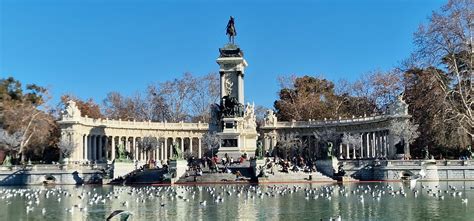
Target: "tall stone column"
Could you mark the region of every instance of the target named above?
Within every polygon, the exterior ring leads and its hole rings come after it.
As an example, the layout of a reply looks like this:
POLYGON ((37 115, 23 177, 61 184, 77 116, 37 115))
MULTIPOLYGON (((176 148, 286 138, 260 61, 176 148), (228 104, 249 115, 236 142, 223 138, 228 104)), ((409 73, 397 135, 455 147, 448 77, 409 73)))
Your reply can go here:
POLYGON ((366 139, 366 145, 367 143, 366 150, 366 157, 369 158, 370 158, 371 154, 370 156, 370 132, 367 132, 366 139))
MULTIPOLYGON (((147 159, 148 161, 147 156, 149 154, 145 153, 146 152, 142 149, 138 149, 138 150, 140 154, 139 153, 140 157, 140 158, 143 162, 143 160, 147 161, 147 159)), ((143 145, 144 137, 141 137, 140 141, 141 143, 141 145, 143 145)))
POLYGON ((375 131, 373 135, 374 139, 374 157, 378 157, 379 156, 378 139, 378 131, 376 131, 376 133, 375 131))
POLYGON ((363 152, 364 147, 363 143, 364 145, 364 139, 363 139, 364 137, 362 132, 360 135, 361 140, 360 138, 361 141, 360 146, 360 159, 362 159, 364 157, 363 152))
POLYGON ((180 145, 181 153, 184 153, 184 139, 182 136, 180 139, 180 145))
POLYGON ((356 159, 356 145, 354 145, 356 144, 352 145, 353 152, 353 156, 352 159, 356 159))
POLYGON ((202 156, 202 151, 201 142, 201 138, 198 138, 198 157, 201 158, 202 156))
POLYGON ((346 159, 350 159, 350 145, 348 144, 346 144, 346 159))
POLYGON ((239 103, 245 104, 244 103, 244 87, 243 74, 239 74, 241 75, 238 75, 238 88, 239 86, 238 95, 239 103))
POLYGON ((83 162, 88 160, 88 156, 89 152, 88 150, 90 141, 89 142, 89 138, 87 134, 85 134, 83 138, 84 140, 84 147, 83 162))
POLYGON ((376 145, 375 132, 370 133, 372 134, 372 157, 375 158, 376 154, 375 156, 376 145))
POLYGON ((132 139, 132 146, 134 153, 134 160, 139 160, 139 155, 137 146, 136 137, 131 137, 132 139))
POLYGON ((342 159, 344 155, 343 154, 343 146, 342 141, 339 145, 339 158, 342 159))
POLYGON ((116 157, 116 151, 115 138, 116 137, 112 136, 111 145, 111 160, 113 161, 116 157))
POLYGON ((168 150, 167 139, 169 138, 165 137, 164 144, 164 160, 167 160, 168 158, 168 150))

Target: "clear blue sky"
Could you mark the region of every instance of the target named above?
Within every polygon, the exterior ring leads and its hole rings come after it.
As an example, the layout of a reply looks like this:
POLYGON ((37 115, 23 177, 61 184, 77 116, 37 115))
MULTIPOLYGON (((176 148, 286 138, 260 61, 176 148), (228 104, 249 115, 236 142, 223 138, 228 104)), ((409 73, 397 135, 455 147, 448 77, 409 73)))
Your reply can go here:
POLYGON ((343 78, 353 80, 363 73, 375 70, 389 70, 408 56, 413 49, 412 36, 420 23, 425 22, 433 10, 438 10, 446 1, 423 0, 325 1, 194 1, 190 2, 131 0, 126 1, 98 0, 41 0, 0 0, 0 78, 12 76, 26 83, 35 83, 50 88, 56 101, 61 94, 71 93, 83 98, 92 98, 97 102, 102 102, 107 92, 118 91, 128 95, 145 88, 149 83, 169 80, 180 76, 185 72, 201 75, 219 70, 215 60, 218 55, 218 48, 226 44, 225 27, 230 15, 235 16, 238 35, 236 41, 244 51, 249 64, 245 78, 245 99, 267 107, 272 106, 279 88, 277 75, 323 75, 332 80, 343 78))

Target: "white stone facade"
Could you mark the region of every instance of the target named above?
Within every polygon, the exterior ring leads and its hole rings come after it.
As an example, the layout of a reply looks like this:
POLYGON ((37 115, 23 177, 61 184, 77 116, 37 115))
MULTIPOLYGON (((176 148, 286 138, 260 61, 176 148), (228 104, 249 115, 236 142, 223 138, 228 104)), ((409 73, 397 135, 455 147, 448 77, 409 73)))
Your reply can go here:
POLYGON ((75 146, 74 150, 69 159, 71 163, 88 163, 95 162, 102 163, 119 158, 117 148, 121 146, 130 154, 128 156, 130 160, 137 160, 142 162, 146 162, 152 159, 157 161, 170 159, 172 152, 171 145, 174 143, 178 144, 182 152, 189 152, 196 157, 201 157, 204 153, 202 145, 202 137, 208 131, 209 125, 206 123, 191 123, 143 122, 127 121, 103 119, 96 119, 85 117, 80 117, 80 113, 72 119, 63 114, 63 119, 58 122, 61 128, 62 134, 62 139, 68 139, 72 140, 75 146), (158 149, 146 153, 139 148, 139 144, 144 138, 150 136, 156 138, 159 144, 158 149))
MULTIPOLYGON (((356 147, 352 145, 346 145, 341 142, 334 144, 334 155, 341 159, 364 159, 385 158, 392 159, 397 157, 394 141, 394 135, 390 133, 390 124, 392 121, 407 120, 411 117, 406 114, 369 116, 346 119, 327 119, 319 121, 314 120, 304 121, 278 121, 273 111, 269 111, 265 118, 264 125, 260 128, 263 135, 263 142, 265 150, 273 150, 280 139, 286 139, 290 137, 295 137, 305 142, 310 147, 314 149, 319 149, 318 144, 319 140, 313 135, 315 131, 333 130, 337 134, 342 135, 344 132, 361 136, 361 144, 356 147)), ((404 154, 409 156, 409 152, 404 154)))

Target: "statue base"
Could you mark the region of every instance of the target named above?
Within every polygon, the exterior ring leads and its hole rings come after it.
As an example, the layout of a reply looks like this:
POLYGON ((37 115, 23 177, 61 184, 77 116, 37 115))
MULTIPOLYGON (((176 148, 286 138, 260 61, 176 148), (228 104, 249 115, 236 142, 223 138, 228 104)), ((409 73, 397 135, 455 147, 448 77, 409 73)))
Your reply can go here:
POLYGON ((224 127, 222 132, 218 133, 219 138, 220 142, 220 146, 217 155, 219 158, 226 157, 226 153, 229 158, 231 157, 235 160, 238 160, 242 155, 246 154, 247 158, 255 157, 256 145, 258 135, 255 128, 249 128, 245 129, 243 125, 243 118, 239 117, 235 118, 226 118, 222 119, 224 127))

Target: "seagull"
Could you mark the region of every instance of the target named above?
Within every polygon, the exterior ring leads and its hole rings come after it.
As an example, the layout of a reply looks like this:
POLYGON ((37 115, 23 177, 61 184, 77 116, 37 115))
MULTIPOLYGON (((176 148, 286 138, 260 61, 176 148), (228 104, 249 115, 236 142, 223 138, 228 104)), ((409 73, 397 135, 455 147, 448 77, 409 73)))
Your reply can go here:
POLYGON ((118 215, 120 216, 120 220, 123 221, 127 221, 130 216, 130 215, 134 215, 130 212, 125 210, 116 210, 112 212, 106 219, 106 221, 108 221, 112 219, 114 217, 118 215))
POLYGON ((464 199, 462 199, 462 203, 465 204, 469 203, 468 202, 468 199, 466 198, 464 199))

